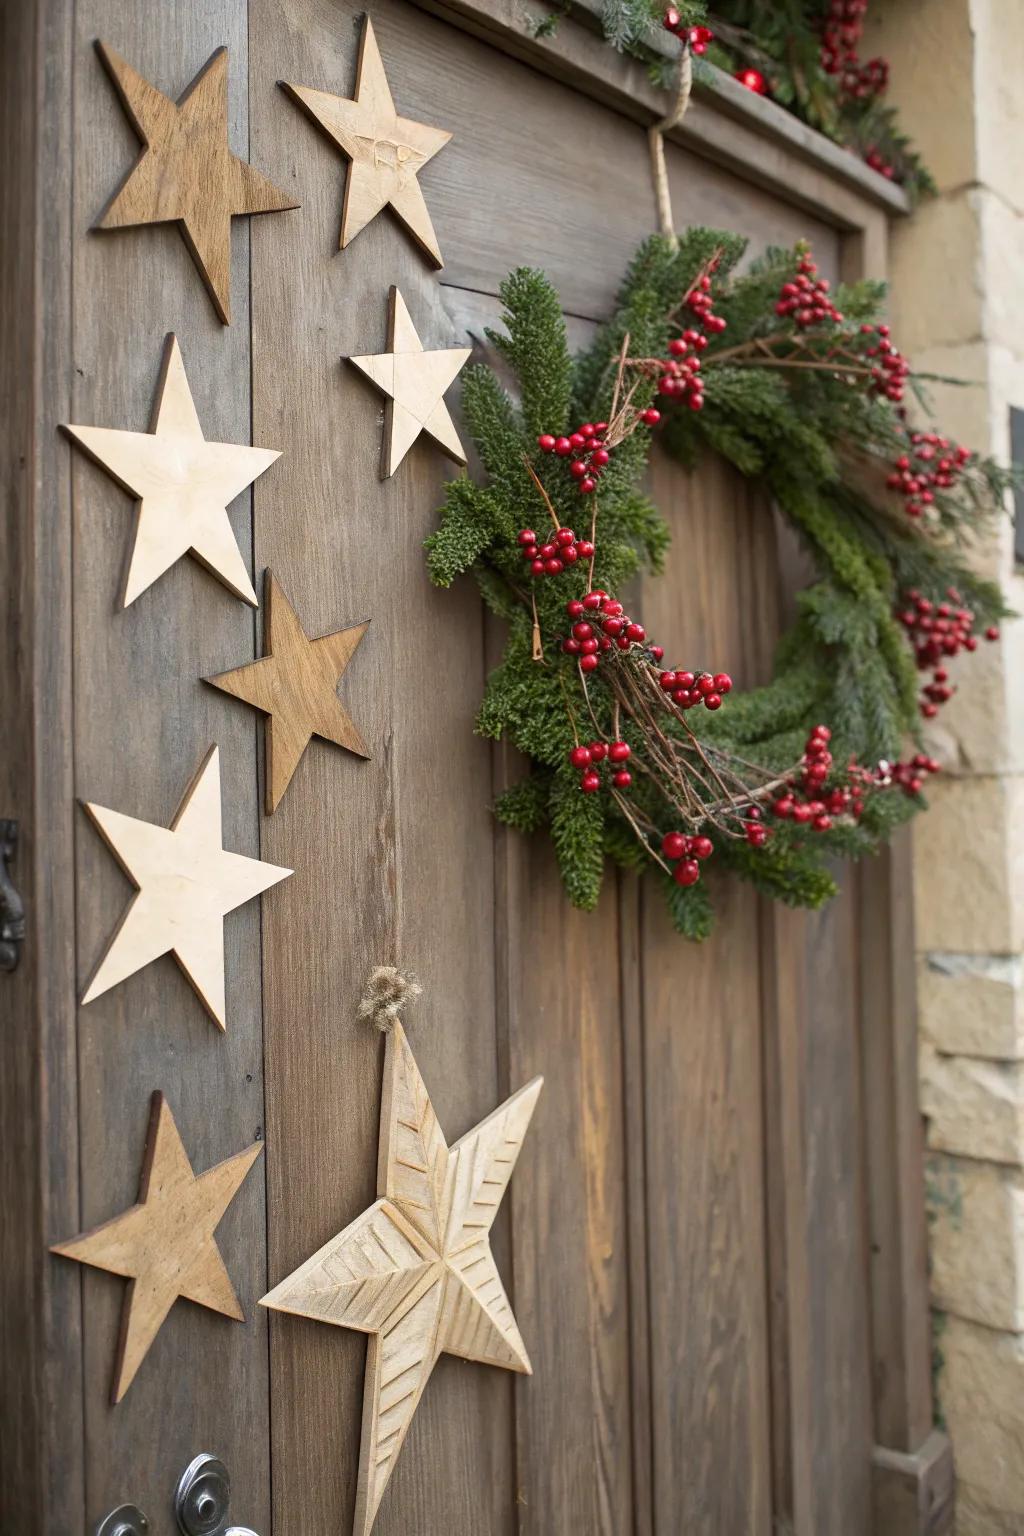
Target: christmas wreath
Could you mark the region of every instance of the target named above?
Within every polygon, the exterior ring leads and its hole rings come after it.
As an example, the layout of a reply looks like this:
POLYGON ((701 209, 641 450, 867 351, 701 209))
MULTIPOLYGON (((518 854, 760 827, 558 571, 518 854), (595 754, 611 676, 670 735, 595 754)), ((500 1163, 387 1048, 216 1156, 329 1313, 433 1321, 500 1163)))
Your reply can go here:
POLYGON ((484 472, 449 482, 438 529, 427 541, 430 576, 442 588, 471 571, 488 606, 508 627, 503 660, 488 680, 477 723, 483 736, 510 739, 530 761, 530 772, 496 801, 497 817, 525 833, 549 828, 567 893, 579 908, 596 906, 607 859, 627 869, 649 869, 662 885, 677 929, 695 939, 709 933, 713 913, 702 871, 711 859, 789 904, 818 907, 836 891, 829 859, 870 852, 923 804, 922 783, 939 765, 921 749, 901 759, 903 746, 952 694, 948 664, 984 631, 994 640, 1004 610, 999 590, 970 571, 965 546, 998 507, 1010 477, 996 465, 909 423, 904 397, 916 383, 880 316, 884 287, 869 281, 830 292, 806 247, 770 251, 741 276, 734 272, 745 242, 731 234, 696 227, 679 240, 656 235, 642 246, 628 272, 612 317, 581 356, 571 356, 558 296, 542 272, 519 268, 502 285, 505 332, 486 334, 515 383, 515 398, 488 365, 467 369, 462 405, 484 472), (628 582, 639 570, 661 571, 670 534, 642 485, 653 436, 685 467, 710 450, 762 484, 811 554, 819 579, 799 595, 799 617, 780 643, 770 683, 741 693, 710 658, 668 658, 621 601, 628 582))

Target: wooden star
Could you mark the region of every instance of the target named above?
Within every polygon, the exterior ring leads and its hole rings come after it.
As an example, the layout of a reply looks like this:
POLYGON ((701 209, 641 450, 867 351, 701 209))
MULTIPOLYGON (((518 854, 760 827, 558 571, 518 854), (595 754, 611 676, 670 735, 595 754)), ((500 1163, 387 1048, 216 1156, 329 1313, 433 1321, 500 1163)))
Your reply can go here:
POLYGON ((395 1023, 387 1037, 380 1131, 378 1201, 262 1299, 261 1306, 369 1333, 354 1536, 368 1536, 402 1445, 434 1365, 442 1352, 530 1375, 530 1363, 490 1249, 489 1232, 511 1176, 543 1082, 536 1077, 449 1150, 400 1023, 395 1023))
POLYGON ((106 843, 137 889, 81 1001, 88 1003, 162 955, 172 953, 216 1024, 225 1029, 225 1000, 223 916, 289 876, 293 871, 223 850, 219 750, 212 747, 186 792, 169 830, 87 802, 84 807, 106 843))
POLYGON ((127 115, 144 146, 137 161, 108 204, 95 227, 104 230, 176 221, 223 324, 230 323, 231 218, 237 216, 293 209, 299 205, 228 149, 227 49, 217 49, 175 104, 104 43, 97 42, 96 49, 116 88, 127 115))
POLYGON ((125 608, 188 552, 192 554, 237 596, 257 607, 257 599, 227 515, 227 506, 281 456, 278 450, 205 441, 175 335, 167 337, 150 432, 138 432, 68 424, 64 430, 138 502, 135 538, 122 601, 125 608))
POLYGON ((393 474, 422 431, 426 431, 455 463, 466 464, 466 457, 443 397, 471 355, 471 348, 450 348, 425 352, 400 291, 393 285, 389 291, 387 351, 380 354, 350 357, 349 361, 374 383, 387 399, 381 474, 384 479, 393 474))
POLYGON ((313 735, 367 758, 371 754, 338 697, 336 687, 368 627, 368 621, 311 640, 269 568, 265 574, 265 658, 204 680, 210 684, 266 713, 266 808, 271 815, 280 802, 313 735))
POLYGON ((123 1214, 90 1231, 52 1247, 52 1252, 131 1280, 124 1301, 112 1389, 112 1402, 120 1403, 178 1296, 240 1321, 245 1318, 214 1237, 214 1231, 263 1147, 258 1142, 197 1177, 194 1173, 170 1109, 162 1093, 152 1095, 150 1121, 141 1174, 138 1203, 123 1214))
POLYGON ((453 137, 449 132, 398 117, 371 22, 367 16, 361 40, 354 100, 282 81, 283 88, 351 161, 346 184, 339 245, 343 249, 385 206, 389 205, 438 268, 444 266, 432 223, 417 177, 420 170, 453 137))

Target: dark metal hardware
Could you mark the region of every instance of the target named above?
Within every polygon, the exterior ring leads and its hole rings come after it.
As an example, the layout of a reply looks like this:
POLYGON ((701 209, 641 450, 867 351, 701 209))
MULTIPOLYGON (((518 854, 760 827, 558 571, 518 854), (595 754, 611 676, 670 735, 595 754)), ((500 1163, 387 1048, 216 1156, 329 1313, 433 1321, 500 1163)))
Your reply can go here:
POLYGON ((13 972, 18 965, 25 936, 25 922, 24 903, 12 880, 10 869, 16 855, 18 840, 18 822, 11 819, 0 819, 0 971, 13 972))
POLYGON ((182 1536, 257 1536, 248 1528, 227 1525, 230 1502, 230 1477, 224 1463, 209 1453, 201 1453, 194 1458, 180 1478, 174 1495, 174 1511, 182 1536))
POLYGON ((150 1529, 148 1519, 135 1504, 122 1504, 102 1518, 95 1527, 94 1536, 147 1536, 150 1529))

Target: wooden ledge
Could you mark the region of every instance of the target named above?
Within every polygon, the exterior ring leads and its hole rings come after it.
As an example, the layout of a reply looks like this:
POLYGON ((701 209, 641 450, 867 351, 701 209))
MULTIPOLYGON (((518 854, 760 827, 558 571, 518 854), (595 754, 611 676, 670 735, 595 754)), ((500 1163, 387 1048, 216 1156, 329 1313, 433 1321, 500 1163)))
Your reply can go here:
MULTIPOLYGON (((863 162, 774 103, 751 92, 720 70, 712 69, 709 80, 696 82, 693 102, 683 125, 669 134, 669 139, 797 204, 830 216, 840 229, 862 228, 866 212, 906 215, 911 207, 905 192, 873 171, 863 162)), ((419 6, 648 127, 665 116, 668 94, 654 85, 642 63, 609 47, 600 30, 601 0, 569 0, 572 7, 553 36, 536 36, 536 28, 551 11, 550 0, 415 0, 419 6)), ((667 55, 678 45, 656 33, 650 46, 667 55)))
POLYGON ((916 1453, 903 1453, 875 1446, 872 1457, 874 1536, 943 1536, 952 1531, 955 1505, 953 1455, 948 1436, 934 1429, 916 1453))

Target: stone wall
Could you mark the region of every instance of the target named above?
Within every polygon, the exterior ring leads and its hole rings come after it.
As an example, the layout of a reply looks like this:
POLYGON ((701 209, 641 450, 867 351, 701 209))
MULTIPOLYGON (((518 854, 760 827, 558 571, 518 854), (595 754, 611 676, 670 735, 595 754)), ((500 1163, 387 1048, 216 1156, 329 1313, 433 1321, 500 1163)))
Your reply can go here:
MULTIPOLYGON (((927 1118, 932 1287, 936 1321, 937 1402, 953 1441, 958 1474, 957 1529, 961 1536, 1003 1536, 1024 1531, 1024 685, 1021 667, 1024 623, 1004 625, 1003 640, 955 663, 961 690, 936 721, 929 744, 947 771, 928 788, 933 810, 915 828, 915 887, 923 1107, 927 1118)), ((891 98, 938 181, 939 193, 892 233, 893 332, 917 368, 971 381, 971 388, 935 387, 936 416, 943 429, 966 444, 1009 457, 1009 405, 1024 406, 1024 0, 873 0, 867 51, 884 53, 892 62, 891 98)), ((975 556, 979 567, 1002 583, 1012 606, 1024 614, 1024 580, 1014 567, 1012 523, 1009 519, 975 556)))

